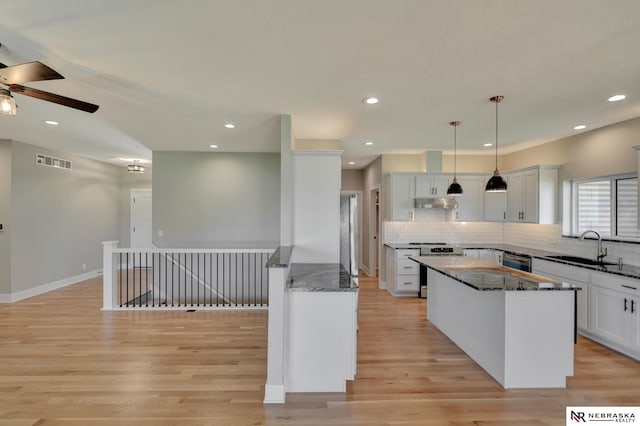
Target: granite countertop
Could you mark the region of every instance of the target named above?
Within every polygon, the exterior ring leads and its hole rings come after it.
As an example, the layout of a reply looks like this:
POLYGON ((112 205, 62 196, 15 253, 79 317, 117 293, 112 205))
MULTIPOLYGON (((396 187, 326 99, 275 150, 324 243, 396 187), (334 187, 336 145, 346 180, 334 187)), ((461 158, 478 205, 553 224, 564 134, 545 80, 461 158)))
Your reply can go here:
POLYGON ((289 279, 287 286, 287 291, 326 292, 341 292, 358 291, 357 279, 353 277, 338 263, 293 263, 290 270, 289 279))
MULTIPOLYGON (((488 249, 499 250, 508 253, 519 255, 525 255, 547 261, 573 266, 606 273, 609 273, 629 278, 640 279, 640 266, 623 264, 621 268, 617 264, 611 265, 590 265, 559 259, 555 259, 548 256, 566 255, 566 253, 560 253, 528 248, 529 247, 516 246, 505 244, 462 244, 450 244, 466 249, 488 249)), ((385 246, 394 249, 402 249, 419 248, 423 245, 427 245, 429 243, 421 244, 395 243, 385 243, 385 246)))
POLYGON ((455 256, 419 256, 408 258, 446 275, 476 290, 489 291, 518 290, 522 291, 559 290, 580 290, 580 287, 545 277, 509 268, 489 262, 467 257, 455 256))

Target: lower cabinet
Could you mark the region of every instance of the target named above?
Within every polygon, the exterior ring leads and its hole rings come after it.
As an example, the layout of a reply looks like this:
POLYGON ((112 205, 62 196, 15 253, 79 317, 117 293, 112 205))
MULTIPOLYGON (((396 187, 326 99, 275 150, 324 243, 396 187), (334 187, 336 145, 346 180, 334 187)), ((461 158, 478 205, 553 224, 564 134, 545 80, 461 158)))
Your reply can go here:
POLYGON ((533 258, 533 273, 553 278, 580 286, 583 290, 577 292, 578 301, 577 320, 577 325, 581 334, 634 358, 640 360, 640 315, 639 311, 640 293, 640 280, 631 279, 612 274, 564 264, 533 258))
POLYGON ((532 273, 563 281, 581 287, 581 290, 576 292, 577 300, 577 328, 581 331, 589 331, 589 315, 590 271, 586 269, 558 263, 533 258, 532 273))
POLYGON ((420 280, 419 263, 409 259, 410 256, 420 256, 420 249, 394 249, 386 247, 385 257, 386 261, 386 276, 387 290, 395 296, 416 296, 420 289, 420 280))
POLYGON ((463 254, 465 256, 487 261, 497 264, 502 265, 502 251, 498 250, 488 249, 464 249, 463 254))
POLYGON ((592 277, 591 308, 591 333, 619 347, 630 351, 640 358, 640 316, 639 312, 640 292, 640 284, 636 281, 597 272, 593 272, 592 277))

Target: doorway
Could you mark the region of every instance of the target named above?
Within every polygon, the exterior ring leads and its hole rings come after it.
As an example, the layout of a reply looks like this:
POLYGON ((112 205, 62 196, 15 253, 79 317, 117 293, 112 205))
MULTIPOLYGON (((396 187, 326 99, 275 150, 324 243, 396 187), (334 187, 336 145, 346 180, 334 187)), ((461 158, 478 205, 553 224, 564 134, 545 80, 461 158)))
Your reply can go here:
POLYGON ((369 227, 368 255, 369 259, 369 268, 368 275, 372 277, 379 277, 379 245, 380 223, 380 187, 375 188, 370 190, 369 227))
POLYGON ((131 189, 130 219, 130 248, 152 248, 152 193, 151 189, 131 189))

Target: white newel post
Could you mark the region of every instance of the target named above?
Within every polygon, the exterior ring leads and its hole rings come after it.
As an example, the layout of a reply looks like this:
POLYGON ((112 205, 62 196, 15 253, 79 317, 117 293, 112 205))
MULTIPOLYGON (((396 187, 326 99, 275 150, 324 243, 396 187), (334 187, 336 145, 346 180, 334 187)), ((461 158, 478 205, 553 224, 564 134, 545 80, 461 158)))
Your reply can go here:
POLYGON ((115 281, 117 274, 117 264, 113 259, 113 255, 114 249, 118 248, 119 241, 104 241, 103 243, 103 306, 102 310, 112 310, 117 301, 117 287, 115 281))
POLYGON ((267 379, 265 387, 265 392, 264 403, 285 403, 284 366, 284 351, 285 329, 284 318, 285 314, 284 295, 285 283, 289 269, 288 267, 271 267, 269 270, 269 293, 268 326, 267 379))

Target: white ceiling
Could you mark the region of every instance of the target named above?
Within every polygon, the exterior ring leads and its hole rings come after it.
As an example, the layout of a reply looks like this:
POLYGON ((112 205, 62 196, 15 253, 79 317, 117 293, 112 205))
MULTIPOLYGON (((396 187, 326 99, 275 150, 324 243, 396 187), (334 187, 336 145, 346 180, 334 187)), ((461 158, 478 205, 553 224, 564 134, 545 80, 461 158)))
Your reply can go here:
POLYGON ((506 96, 500 107, 500 153, 574 134, 573 125, 587 124, 585 131, 640 116, 640 0, 331 0, 24 0, 3 3, 0 19, 0 62, 10 65, 39 59, 65 76, 65 80, 31 83, 26 85, 101 105, 93 115, 16 94, 18 116, 0 116, 0 137, 125 165, 123 158, 151 158, 151 150, 210 151, 209 144, 218 144, 220 151, 279 151, 279 114, 291 114, 296 139, 341 139, 344 161, 354 160, 359 169, 381 153, 419 153, 429 149, 451 150, 454 136, 448 121, 461 120, 457 144, 462 151, 493 154, 481 144, 495 140, 495 106, 487 100, 494 95, 506 96), (624 101, 610 104, 605 98, 618 92, 628 95, 624 101), (370 107, 361 101, 366 96, 377 96, 382 102, 370 107), (60 121, 56 128, 42 123, 48 119, 60 121), (237 127, 231 131, 222 125, 232 121, 237 127))

